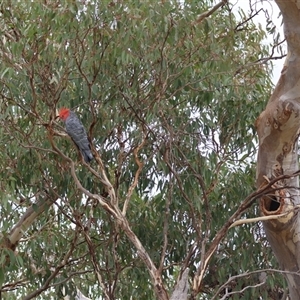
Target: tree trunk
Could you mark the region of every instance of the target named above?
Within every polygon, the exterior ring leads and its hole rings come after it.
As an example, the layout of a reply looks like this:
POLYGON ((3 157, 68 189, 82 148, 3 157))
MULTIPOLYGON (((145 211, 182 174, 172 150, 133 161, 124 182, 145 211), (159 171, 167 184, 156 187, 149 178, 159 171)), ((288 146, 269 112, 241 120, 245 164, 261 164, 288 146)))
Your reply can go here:
MULTIPOLYGON (((299 170, 297 144, 300 126, 300 2, 293 0, 275 0, 282 13, 284 26, 284 31, 288 47, 288 55, 278 83, 265 109, 258 118, 256 123, 259 139, 259 145, 257 165, 257 188, 267 184, 269 180, 277 178, 282 175, 290 175, 299 170)), ((282 270, 296 272, 300 271, 300 217, 298 213, 298 207, 300 200, 298 188, 299 182, 297 175, 290 178, 279 180, 271 187, 273 191, 263 197, 260 201, 260 207, 262 215, 278 215, 286 212, 286 216, 273 220, 265 221, 264 226, 267 238, 278 261, 282 270)), ((289 288, 290 299, 295 300, 300 299, 300 276, 292 273, 286 276, 289 288)))

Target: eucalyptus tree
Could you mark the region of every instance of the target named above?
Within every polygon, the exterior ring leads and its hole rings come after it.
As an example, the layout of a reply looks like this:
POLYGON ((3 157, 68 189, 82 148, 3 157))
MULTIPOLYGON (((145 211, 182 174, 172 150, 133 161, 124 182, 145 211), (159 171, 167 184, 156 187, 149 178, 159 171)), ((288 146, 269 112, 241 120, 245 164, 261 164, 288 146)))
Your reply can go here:
POLYGON ((300 61, 300 5, 295 1, 276 1, 281 11, 284 25, 284 32, 288 47, 288 54, 280 78, 264 111, 260 115, 256 122, 259 138, 259 146, 257 166, 257 188, 269 187, 268 192, 261 198, 260 205, 261 214, 265 217, 264 226, 266 234, 281 268, 285 272, 289 290, 289 299, 299 299, 300 295, 299 258, 299 236, 300 232, 299 221, 299 170, 298 155, 299 117, 299 81, 300 75, 299 71, 300 61))
MULTIPOLYGON (((231 228, 242 217, 250 218, 258 215, 257 198, 264 194, 268 186, 257 191, 255 187, 255 156, 257 143, 254 123, 270 96, 272 85, 270 81, 272 50, 263 42, 267 32, 252 21, 261 12, 236 10, 232 4, 222 1, 214 5, 211 1, 148 1, 81 1, 11 2, 1 4, 0 75, 1 100, 0 131, 1 204, 0 211, 1 236, 0 271, 1 295, 4 299, 57 299, 61 297, 82 298, 82 294, 93 299, 202 299, 229 297, 248 299, 274 297, 285 293, 285 283, 259 223, 247 223, 231 228), (57 117, 57 111, 64 106, 77 112, 87 129, 95 159, 89 164, 85 163, 57 117)), ((267 31, 271 34, 274 30, 270 22, 267 31)))

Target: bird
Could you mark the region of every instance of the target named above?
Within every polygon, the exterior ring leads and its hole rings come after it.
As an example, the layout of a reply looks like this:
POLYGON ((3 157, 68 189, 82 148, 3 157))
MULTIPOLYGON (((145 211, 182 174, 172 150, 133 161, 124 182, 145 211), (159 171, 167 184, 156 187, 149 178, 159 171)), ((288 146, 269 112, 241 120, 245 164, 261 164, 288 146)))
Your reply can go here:
POLYGON ((82 123, 77 116, 73 111, 67 108, 61 108, 59 111, 59 118, 63 121, 65 122, 65 127, 66 131, 78 148, 82 155, 86 163, 91 163, 89 162, 93 160, 93 155, 91 151, 91 148, 86 131, 82 123))

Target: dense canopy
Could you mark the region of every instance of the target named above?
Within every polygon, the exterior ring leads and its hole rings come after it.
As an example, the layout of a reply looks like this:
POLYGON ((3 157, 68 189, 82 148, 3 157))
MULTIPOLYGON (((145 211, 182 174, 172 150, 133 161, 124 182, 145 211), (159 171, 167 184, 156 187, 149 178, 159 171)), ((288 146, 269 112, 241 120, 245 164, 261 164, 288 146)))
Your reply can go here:
MULTIPOLYGON (((0 98, 0 145, 1 195, 0 218, 2 242, 0 257, 0 276, 1 296, 6 299, 50 299, 76 294, 76 289, 93 299, 156 299, 159 291, 154 287, 149 262, 136 244, 130 230, 138 238, 160 275, 163 287, 170 296, 179 275, 188 267, 191 299, 220 299, 225 292, 224 284, 230 276, 242 275, 226 284, 227 292, 236 291, 236 300, 241 297, 240 291, 247 286, 260 284, 259 273, 244 274, 252 271, 278 268, 259 224, 248 224, 225 231, 208 265, 204 265, 205 255, 219 231, 247 196, 255 190, 255 155, 257 146, 254 123, 269 98, 272 86, 270 79, 269 48, 264 41, 267 32, 254 23, 255 11, 248 13, 227 4, 210 13, 213 1, 52 1, 14 2, 0 5, 0 98), (83 163, 75 146, 64 130, 64 124, 55 117, 62 106, 75 110, 85 126, 97 157, 89 166, 83 163), (196 279, 202 277, 201 285, 195 287, 196 279), (119 212, 123 212, 124 220, 118 221, 119 212), (18 236, 12 236, 21 225, 18 236)), ((285 285, 282 277, 275 272, 268 272, 267 286, 244 290, 243 299, 266 298, 281 292, 285 285)), ((257 215, 256 203, 247 213, 247 217, 257 215)), ((269 22, 269 34, 274 29, 269 22)))

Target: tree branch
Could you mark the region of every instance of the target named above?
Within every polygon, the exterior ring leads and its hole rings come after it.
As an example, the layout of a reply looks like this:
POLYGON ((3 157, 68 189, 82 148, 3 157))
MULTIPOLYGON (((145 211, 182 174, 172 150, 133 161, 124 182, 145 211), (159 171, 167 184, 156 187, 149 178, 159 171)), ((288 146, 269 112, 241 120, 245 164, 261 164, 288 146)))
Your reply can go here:
POLYGON ((226 234, 226 233, 230 227, 235 221, 238 218, 253 204, 255 200, 272 191, 273 191, 272 186, 277 182, 284 179, 293 178, 300 175, 300 169, 298 171, 292 174, 287 174, 279 176, 262 185, 258 190, 252 193, 241 203, 237 209, 228 220, 217 233, 214 238, 209 248, 206 253, 203 265, 202 263, 198 269, 195 278, 194 276, 193 289, 193 294, 197 294, 200 291, 201 283, 209 262, 212 256, 216 250, 219 244, 226 234))
POLYGON ((128 208, 129 202, 133 192, 137 185, 139 180, 140 174, 143 168, 143 162, 141 162, 138 156, 138 154, 141 149, 144 145, 146 141, 146 137, 145 137, 140 145, 139 145, 135 148, 133 152, 136 164, 137 164, 138 168, 138 170, 136 171, 134 179, 128 190, 124 203, 122 212, 125 217, 126 213, 126 212, 128 208))
POLYGON ((182 273, 181 278, 179 278, 172 294, 170 300, 184 300, 188 298, 188 294, 189 286, 188 280, 189 268, 188 268, 182 273))
POLYGON ((192 25, 196 25, 202 22, 202 20, 210 16, 218 9, 228 3, 228 0, 223 0, 221 1, 214 6, 209 10, 205 12, 198 16, 197 20, 192 23, 192 25))
MULTIPOLYGON (((221 291, 227 287, 230 282, 243 277, 250 276, 255 274, 259 274, 264 272, 271 273, 290 274, 298 276, 300 276, 300 273, 298 272, 292 272, 275 269, 259 269, 261 270, 257 270, 249 272, 248 271, 234 276, 230 276, 226 282, 221 286, 220 287, 215 294, 211 299, 212 300, 214 300, 218 298, 221 291)), ((284 299, 286 298, 281 298, 284 299)))
POLYGON ((36 203, 31 205, 20 219, 17 224, 13 227, 9 235, 9 239, 12 246, 12 249, 16 247, 17 244, 27 230, 41 213, 43 213, 46 208, 52 205, 55 200, 51 199, 47 194, 45 191, 45 195, 41 196, 42 198, 36 203))

